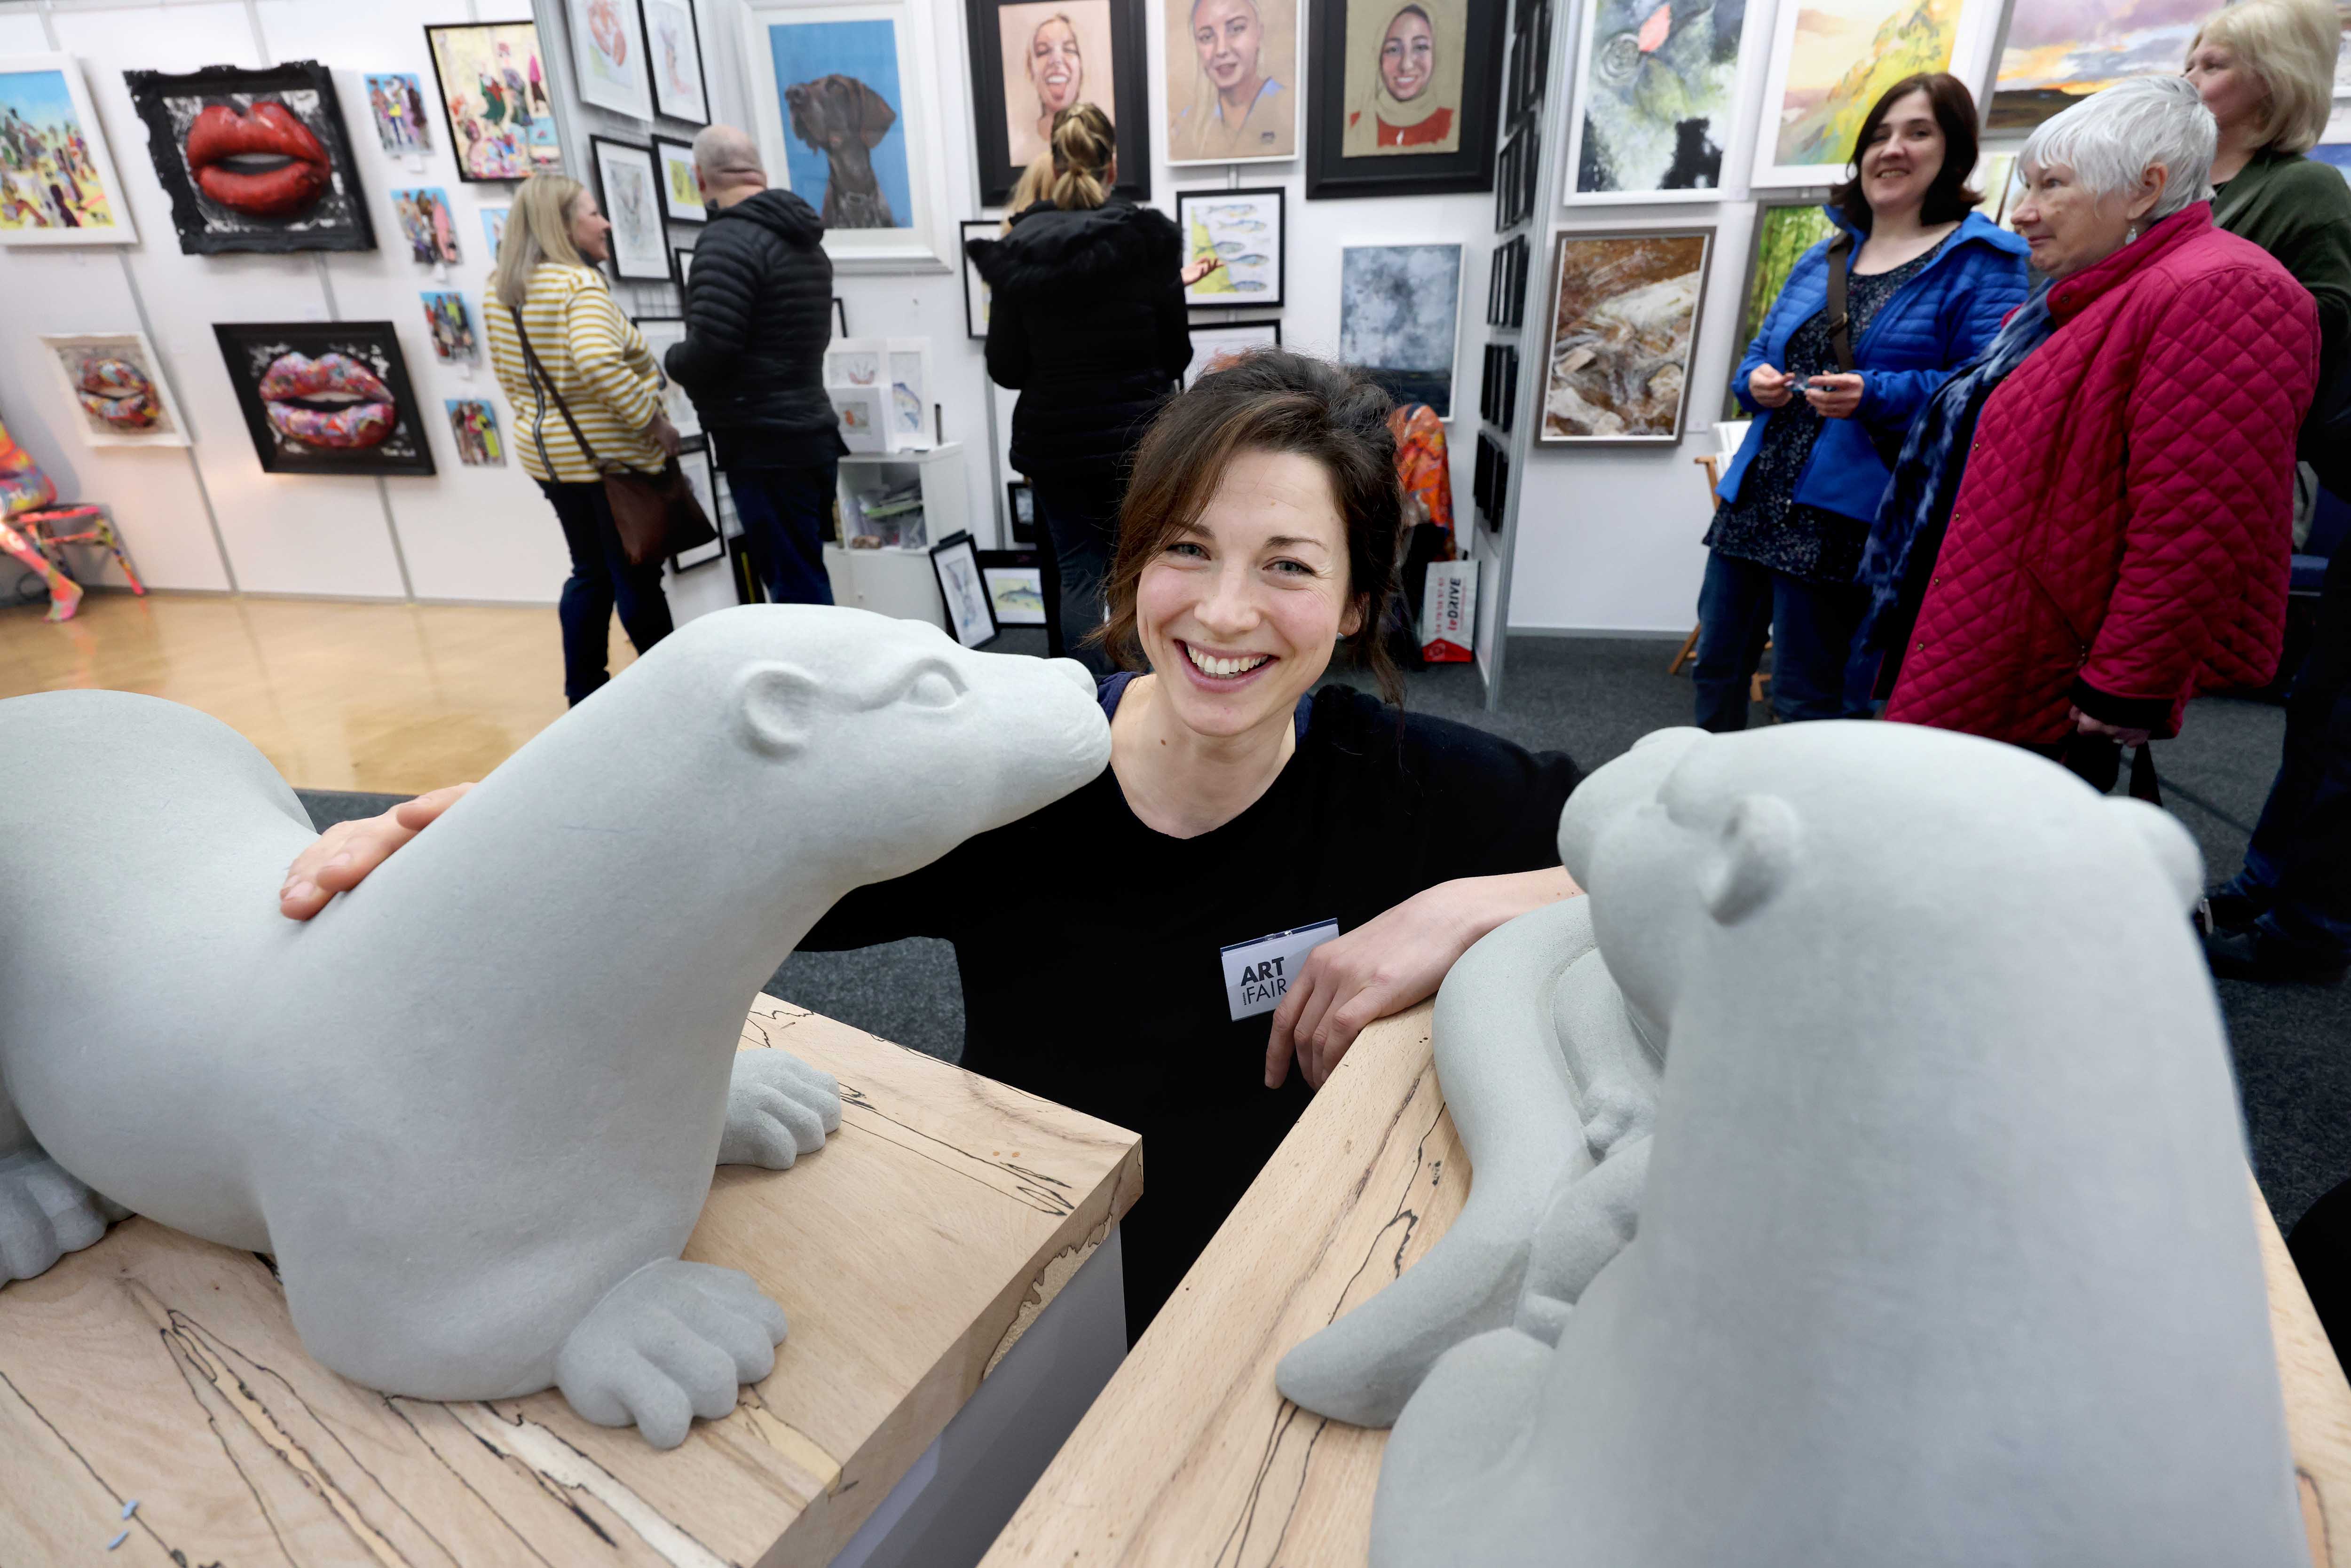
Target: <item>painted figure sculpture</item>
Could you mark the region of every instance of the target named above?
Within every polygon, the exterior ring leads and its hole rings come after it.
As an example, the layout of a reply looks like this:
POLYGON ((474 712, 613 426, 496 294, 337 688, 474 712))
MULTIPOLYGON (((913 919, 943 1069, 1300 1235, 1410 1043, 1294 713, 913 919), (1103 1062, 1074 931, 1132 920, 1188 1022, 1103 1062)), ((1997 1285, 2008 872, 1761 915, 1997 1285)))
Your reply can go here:
POLYGON ((841 608, 735 608, 689 622, 502 764, 425 835, 307 925, 282 918, 274 893, 313 830, 293 792, 249 743, 193 709, 126 693, 67 691, 0 702, 0 799, 70 800, 103 831, 0 840, 0 1279, 34 1275, 129 1210, 233 1248, 273 1253, 304 1345, 324 1364, 367 1386, 427 1398, 504 1398, 558 1385, 580 1414, 671 1447, 771 1369, 784 1319, 745 1274, 679 1260, 720 1161, 788 1166, 839 1124, 838 1085, 778 1051, 737 1053, 741 1019, 778 961, 842 893, 921 866, 971 835, 1019 818, 1094 777, 1108 761, 1108 727, 1080 665, 967 653, 931 627, 841 608), (104 933, 112 967, 90 958, 91 934, 104 933))
MULTIPOLYGON (((1434 1354, 1386 1336, 1392 1381, 1414 1384, 1386 1449, 1372 1527, 1377 1568, 1449 1563, 2296 1563, 2304 1560, 2232 1082, 2216 1002, 2184 915, 2200 886, 2200 859, 2184 830, 2148 806, 2094 796, 2056 766, 1993 742, 1906 726, 1822 723, 1729 737, 1658 736, 1602 772, 1569 804, 1561 838, 1632 1036, 1671 1040, 1648 1139, 1617 1137, 1604 1158, 1550 1129, 1544 1153, 1512 1108, 1529 1063, 1450 1047, 1439 1071, 1482 1189, 1495 1174, 1520 1206, 1546 1158, 1554 1176, 1513 1264, 1496 1273, 1494 1224, 1455 1257, 1449 1326, 1427 1310, 1395 1323, 1456 1343, 1434 1354)), ((1523 952, 1518 989, 1548 994, 1560 1032, 1540 1095, 1580 1130, 1601 1122, 1571 1063, 1604 1055, 1616 1019, 1564 984, 1582 960, 1523 952)), ((1437 1028, 1527 1011, 1524 998, 1470 1008, 1447 977, 1437 1028)), ((1388 1295, 1440 1260, 1436 1248, 1388 1295)))

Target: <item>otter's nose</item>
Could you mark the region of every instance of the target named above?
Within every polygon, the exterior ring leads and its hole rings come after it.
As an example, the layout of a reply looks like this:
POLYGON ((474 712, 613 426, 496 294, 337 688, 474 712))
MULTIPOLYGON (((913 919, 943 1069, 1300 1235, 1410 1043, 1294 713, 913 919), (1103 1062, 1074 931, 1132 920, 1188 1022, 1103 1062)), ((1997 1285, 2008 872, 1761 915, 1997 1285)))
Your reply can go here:
POLYGON ((1048 661, 1050 665, 1062 672, 1082 691, 1091 697, 1097 692, 1097 682, 1085 666, 1073 659, 1059 658, 1048 661))

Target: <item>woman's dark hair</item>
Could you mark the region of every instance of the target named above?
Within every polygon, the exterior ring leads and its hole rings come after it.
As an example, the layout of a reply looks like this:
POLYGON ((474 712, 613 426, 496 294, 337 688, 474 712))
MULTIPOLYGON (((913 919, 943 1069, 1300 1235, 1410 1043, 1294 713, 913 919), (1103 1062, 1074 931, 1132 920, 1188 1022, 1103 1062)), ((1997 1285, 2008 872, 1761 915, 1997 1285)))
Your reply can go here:
POLYGON ((1923 199, 1919 222, 1930 225, 1961 220, 1983 198, 1968 184, 1978 161, 1978 113, 1971 93, 1959 78, 1948 73, 1917 73, 1896 82, 1878 98, 1861 124, 1852 155, 1853 175, 1834 189, 1830 201, 1856 229, 1868 233, 1874 217, 1865 195, 1860 167, 1863 156, 1876 137, 1892 105, 1911 92, 1925 91, 1945 140, 1942 165, 1923 199))
POLYGON ((1228 367, 1207 373, 1160 409, 1139 446, 1120 513, 1118 544, 1106 585, 1109 616, 1095 635, 1122 668, 1142 668, 1135 600, 1141 574, 1202 514, 1235 454, 1245 451, 1292 453, 1312 458, 1326 470, 1345 532, 1348 597, 1361 613, 1360 629, 1345 641, 1391 704, 1403 703, 1402 681, 1381 634, 1398 591, 1397 559, 1403 516, 1389 395, 1361 372, 1278 348, 1250 352, 1228 367))

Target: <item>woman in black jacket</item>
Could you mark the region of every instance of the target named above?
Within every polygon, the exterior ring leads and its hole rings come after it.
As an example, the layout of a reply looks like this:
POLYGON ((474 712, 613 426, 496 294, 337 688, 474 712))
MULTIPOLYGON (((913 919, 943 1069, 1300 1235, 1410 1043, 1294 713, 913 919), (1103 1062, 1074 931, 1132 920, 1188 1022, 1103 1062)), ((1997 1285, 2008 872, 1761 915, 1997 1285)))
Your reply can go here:
POLYGON ((1044 553, 1050 652, 1081 659, 1100 676, 1110 673, 1106 654, 1082 641, 1102 620, 1102 593, 1129 464, 1144 427, 1191 361, 1191 347, 1179 270, 1183 262, 1178 230, 1164 214, 1109 195, 1117 175, 1113 127, 1098 106, 1080 102, 1057 114, 1052 131, 1054 173, 1047 199, 1016 214, 1005 238, 970 242, 970 258, 993 293, 985 359, 993 382, 1020 391, 1013 422, 1010 460, 1030 483, 1048 548, 1044 553))

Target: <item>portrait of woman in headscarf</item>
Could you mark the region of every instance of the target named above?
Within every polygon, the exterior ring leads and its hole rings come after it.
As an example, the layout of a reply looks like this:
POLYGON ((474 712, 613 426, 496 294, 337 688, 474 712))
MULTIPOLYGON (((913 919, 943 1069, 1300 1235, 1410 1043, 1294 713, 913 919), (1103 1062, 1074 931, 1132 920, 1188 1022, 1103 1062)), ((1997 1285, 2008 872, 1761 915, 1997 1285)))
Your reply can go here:
POLYGON ((1348 9, 1348 117, 1342 148, 1344 156, 1453 152, 1459 148, 1459 114, 1466 16, 1464 0, 1351 0, 1348 9))
POLYGON ((1296 20, 1293 7, 1285 7, 1282 0, 1169 0, 1166 65, 1170 162, 1216 162, 1293 156, 1296 151, 1294 78, 1296 20))

